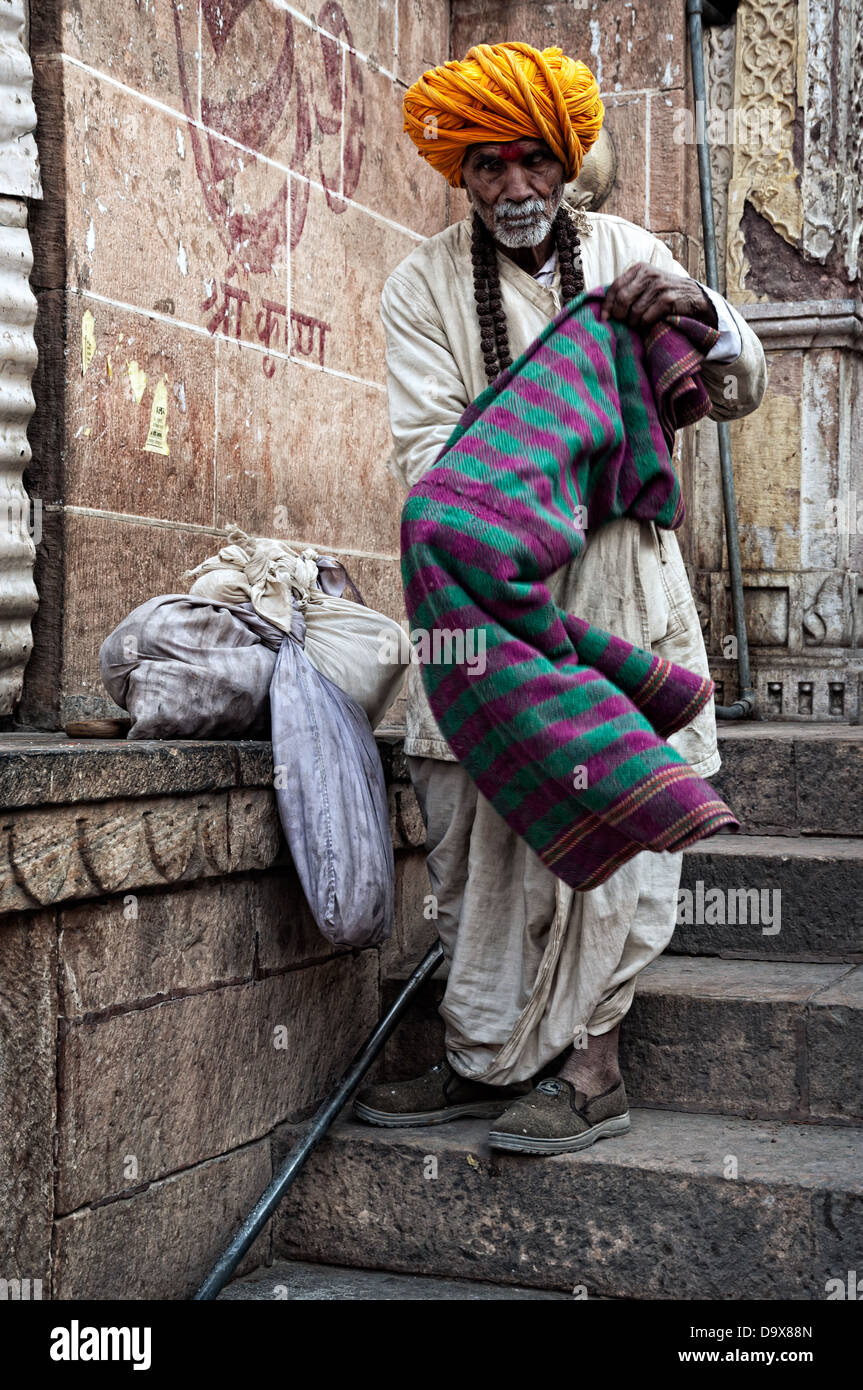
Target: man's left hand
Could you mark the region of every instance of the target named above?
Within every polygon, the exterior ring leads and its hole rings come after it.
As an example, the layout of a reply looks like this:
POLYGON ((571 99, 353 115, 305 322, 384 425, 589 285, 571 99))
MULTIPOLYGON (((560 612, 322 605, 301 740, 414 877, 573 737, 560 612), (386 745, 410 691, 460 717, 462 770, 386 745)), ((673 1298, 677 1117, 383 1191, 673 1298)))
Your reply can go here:
POLYGON ((658 269, 646 262, 637 262, 630 266, 608 286, 600 316, 606 321, 611 317, 624 321, 630 329, 644 331, 668 314, 678 314, 696 319, 712 327, 717 327, 717 315, 712 301, 697 281, 658 269))

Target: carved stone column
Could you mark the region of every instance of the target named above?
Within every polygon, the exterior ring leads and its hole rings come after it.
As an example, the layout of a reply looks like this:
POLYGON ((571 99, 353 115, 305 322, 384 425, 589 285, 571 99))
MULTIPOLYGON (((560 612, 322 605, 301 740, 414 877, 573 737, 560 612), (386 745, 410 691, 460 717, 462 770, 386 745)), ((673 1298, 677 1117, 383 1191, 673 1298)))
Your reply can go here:
MULTIPOLYGON (((863 323, 860 283, 863 212, 863 0, 744 0, 737 13, 732 52, 727 29, 707 38, 711 108, 720 107, 725 117, 713 159, 716 207, 725 245, 726 293, 758 331, 768 357, 769 389, 760 410, 732 426, 748 624, 760 711, 769 717, 845 721, 860 718, 863 665, 863 471, 860 460, 863 323)), ((733 630, 720 511, 706 505, 716 470, 714 426, 707 421, 699 431, 701 505, 696 518, 696 591, 709 637, 711 664, 725 702, 735 697, 736 670, 728 639, 733 630)))

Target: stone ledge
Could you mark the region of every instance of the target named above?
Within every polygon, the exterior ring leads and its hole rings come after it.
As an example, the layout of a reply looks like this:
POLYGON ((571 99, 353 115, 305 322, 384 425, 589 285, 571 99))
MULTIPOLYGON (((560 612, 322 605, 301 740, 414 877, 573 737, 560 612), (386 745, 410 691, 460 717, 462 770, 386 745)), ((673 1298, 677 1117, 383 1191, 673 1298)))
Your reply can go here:
MULTIPOLYGON (((860 1132, 635 1109, 629 1136, 542 1161, 488 1149, 488 1122, 459 1120, 435 1128, 393 1131, 340 1120, 310 1159, 302 1180, 286 1197, 273 1221, 274 1255, 342 1266, 360 1258, 366 1267, 568 1290, 581 1283, 592 1293, 635 1299, 824 1299, 826 1281, 854 1268, 863 1230, 860 1132), (738 1178, 726 1177, 728 1155, 736 1157, 738 1178), (429 1158, 436 1159, 437 1181, 426 1180, 429 1158)), ((298 1129, 277 1131, 276 1162, 290 1148, 298 1129)))
MULTIPOLYGON (((37 908, 75 898, 90 898, 274 866, 289 861, 272 790, 272 755, 269 741, 73 741, 60 734, 21 734, 0 736, 0 914, 37 908)), ((731 801, 747 833, 859 835, 855 794, 863 751, 863 727, 766 721, 761 723, 719 725, 723 766, 714 784, 731 801)), ((394 849, 409 852, 423 847, 425 830, 407 770, 402 729, 378 729, 376 739, 387 781, 394 849)))
MULTIPOLYGON (((266 740, 135 741, 119 740, 71 740, 62 733, 18 733, 0 735, 0 915, 67 902, 290 864, 272 789, 272 747, 266 740)), ((400 848, 423 842, 424 832, 411 788, 398 785, 408 779, 402 751, 402 731, 395 727, 378 734, 377 742, 389 788, 394 846, 400 848)))
POLYGON ((7 812, 0 821, 0 914, 42 907, 72 899, 90 898, 255 869, 265 869, 290 860, 270 788, 234 788, 204 795, 132 798, 7 812))
POLYGON ((789 302, 761 302, 738 304, 734 306, 756 332, 765 348, 790 350, 795 349, 840 347, 863 352, 863 303, 858 299, 789 302))
POLYGON ((259 1268, 250 1275, 233 1280, 217 1297, 221 1301, 282 1300, 286 1295, 292 1301, 537 1301, 571 1301, 571 1294, 464 1280, 439 1279, 421 1274, 394 1274, 385 1270, 371 1270, 283 1261, 271 1266, 259 1268))
MULTIPOLYGON (((269 740, 72 740, 62 733, 0 733, 0 809, 9 809, 154 796, 177 795, 252 787, 269 788, 272 784, 272 749, 269 740)), ((403 730, 382 728, 375 736, 388 782, 409 780, 403 753, 403 730)))
MULTIPOLYGON (((863 1150, 863 1091, 858 1060, 863 1033, 863 970, 843 963, 792 963, 663 955, 642 972, 621 1039, 621 1064, 631 1105, 678 1112, 711 1113, 785 1123, 846 1125, 858 1130, 857 1146, 863 1150)), ((442 969, 418 990, 401 1025, 387 1044, 378 1080, 397 1082, 418 1074, 442 1056, 444 1023, 439 1012, 448 981, 442 969)), ((391 977, 383 982, 382 1005, 389 1008, 404 980, 391 977)))
POLYGON ((269 741, 190 740, 184 741, 71 740, 61 733, 29 734, 0 734, 0 806, 6 809, 227 790, 236 787, 266 787, 272 785, 272 755, 269 741))

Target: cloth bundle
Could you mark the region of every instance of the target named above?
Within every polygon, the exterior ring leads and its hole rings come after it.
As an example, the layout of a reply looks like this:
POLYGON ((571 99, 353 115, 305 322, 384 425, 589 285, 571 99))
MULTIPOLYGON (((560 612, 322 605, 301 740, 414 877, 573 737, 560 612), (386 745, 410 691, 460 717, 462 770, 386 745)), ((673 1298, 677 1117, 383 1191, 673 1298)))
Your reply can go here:
POLYGON ((127 736, 130 740, 254 737, 269 736, 269 688, 284 634, 256 614, 250 603, 237 605, 219 604, 181 593, 156 596, 133 610, 103 642, 98 656, 103 683, 116 704, 131 713, 132 723, 127 736))
POLYGON ((228 544, 182 577, 193 582, 189 594, 235 605, 249 600, 257 614, 284 632, 290 634, 296 600, 305 618, 305 652, 311 663, 364 709, 374 730, 399 692, 411 654, 409 639, 400 624, 367 606, 341 563, 309 547, 301 553, 279 540, 251 537, 235 526, 228 529, 228 544))
POLYGON ((657 323, 644 340, 617 320, 601 318, 604 287, 572 299, 519 358, 468 407, 434 464, 409 493, 401 518, 402 573, 410 627, 428 632, 432 659, 422 660, 422 675, 432 712, 459 760, 495 809, 566 885, 583 891, 599 884, 640 850, 676 850, 737 821, 727 806, 664 740, 689 722, 712 695, 714 684, 556 608, 544 581, 581 552, 587 529, 621 516, 650 519, 666 529, 680 526, 684 508, 670 456, 675 429, 705 416, 711 405, 697 369, 718 331, 678 315, 657 323), (461 659, 459 635, 473 654, 469 663, 461 659), (484 669, 478 668, 475 649, 485 641, 484 669))
MULTIPOLYGON (((314 552, 303 556, 291 579, 284 568, 278 578, 264 565, 252 582, 235 567, 234 603, 198 593, 157 596, 132 611, 104 641, 98 655, 102 679, 113 700, 133 716, 129 739, 224 738, 272 737, 275 793, 280 819, 309 907, 321 932, 335 944, 356 947, 377 944, 392 934, 394 895, 394 857, 384 774, 368 715, 356 700, 314 665, 305 646, 314 552)), ((351 584, 342 567, 326 556, 325 581, 339 590, 351 584)), ((381 686, 391 683, 391 673, 381 664, 379 676, 367 671, 364 689, 370 695, 376 678, 379 702, 381 686)), ((348 600, 338 600, 362 612, 375 630, 389 620, 348 600)), ((203 576, 208 584, 225 584, 221 566, 212 566, 203 576)))

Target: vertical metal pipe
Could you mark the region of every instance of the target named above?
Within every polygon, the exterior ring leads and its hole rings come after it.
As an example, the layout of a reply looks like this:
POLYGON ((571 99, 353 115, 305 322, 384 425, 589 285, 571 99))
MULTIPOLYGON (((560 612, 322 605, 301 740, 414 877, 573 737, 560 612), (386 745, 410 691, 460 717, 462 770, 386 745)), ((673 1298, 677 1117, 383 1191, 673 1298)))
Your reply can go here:
POLYGON ((311 1154, 323 1138, 380 1052, 417 990, 443 960, 443 947, 437 941, 412 973, 398 996, 355 1057, 337 1085, 310 1121, 307 1129, 254 1207, 244 1220, 230 1243, 215 1264, 195 1295, 193 1301, 209 1301, 215 1298, 276 1209, 311 1154))
MULTIPOLYGON (((754 710, 756 695, 751 683, 748 637, 746 628, 742 571, 729 425, 725 422, 717 422, 718 438, 732 607, 737 647, 738 677, 738 699, 731 706, 716 706, 717 718, 732 719, 750 716, 754 710)), ((687 0, 686 8, 695 105, 698 169, 707 285, 717 291, 719 286, 709 147, 707 139, 706 90, 702 42, 703 26, 702 22, 703 0, 687 0)))

